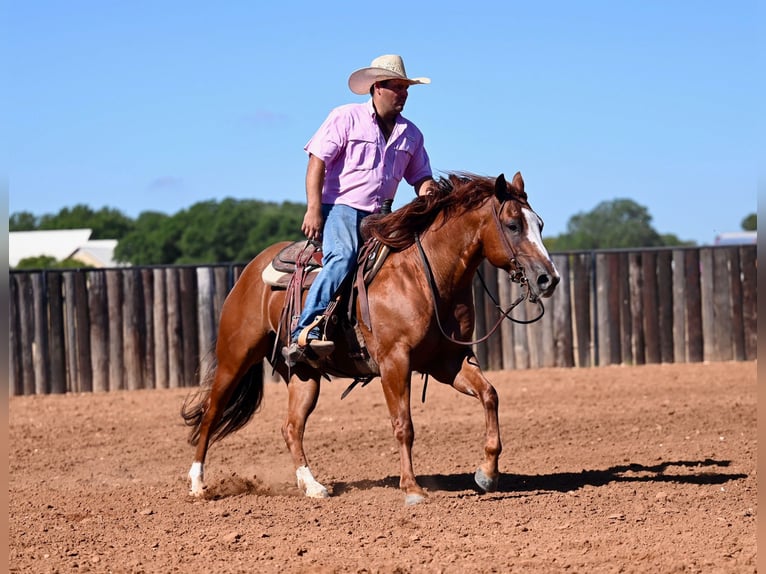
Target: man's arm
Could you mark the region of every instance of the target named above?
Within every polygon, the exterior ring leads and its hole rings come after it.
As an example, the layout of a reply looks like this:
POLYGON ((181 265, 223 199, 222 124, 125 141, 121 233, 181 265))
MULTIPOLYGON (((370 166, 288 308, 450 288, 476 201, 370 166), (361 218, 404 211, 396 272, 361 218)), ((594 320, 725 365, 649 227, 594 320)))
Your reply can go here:
POLYGON ((310 154, 306 175, 306 185, 307 207, 302 226, 302 231, 309 240, 320 240, 323 225, 322 206, 322 191, 324 183, 325 173, 325 162, 313 154, 310 154))

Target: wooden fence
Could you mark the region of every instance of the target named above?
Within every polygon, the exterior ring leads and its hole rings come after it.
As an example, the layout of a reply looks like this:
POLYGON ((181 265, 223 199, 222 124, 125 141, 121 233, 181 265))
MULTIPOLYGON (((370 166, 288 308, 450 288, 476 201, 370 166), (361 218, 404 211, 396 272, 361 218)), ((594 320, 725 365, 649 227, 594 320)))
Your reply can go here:
MULTIPOLYGON (((552 298, 545 300, 545 314, 540 321, 527 325, 505 321, 492 337, 475 349, 481 364, 490 370, 681 362, 755 360, 757 343, 756 246, 721 247, 562 253, 553 256, 563 279, 552 298)), ((59 271, 10 272, 9 391, 17 395, 196 386, 209 363, 222 303, 245 265, 228 264, 207 266, 140 267, 59 271)), ((518 287, 486 262, 480 270, 491 294, 486 293, 477 277, 474 290, 477 307, 476 337, 483 335, 499 318, 493 298, 505 309, 518 295, 518 287)), ((518 319, 533 318, 538 308, 524 304, 516 307, 511 315, 518 319)))

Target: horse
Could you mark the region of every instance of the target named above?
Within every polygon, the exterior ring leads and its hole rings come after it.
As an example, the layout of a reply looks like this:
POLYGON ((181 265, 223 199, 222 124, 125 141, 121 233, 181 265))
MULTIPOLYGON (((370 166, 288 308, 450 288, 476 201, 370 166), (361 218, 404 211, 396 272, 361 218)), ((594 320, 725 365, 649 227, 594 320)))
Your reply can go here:
MULTIPOLYGON (((454 171, 438 179, 434 190, 385 216, 370 217, 369 235, 389 247, 389 254, 367 287, 365 312, 370 322, 357 321, 373 366, 372 377, 379 377, 400 455, 400 485, 407 506, 423 502, 428 497, 414 475, 412 460, 414 433, 410 407, 411 375, 415 371, 479 400, 485 415, 484 458, 473 478, 482 493, 497 490, 500 475, 498 463, 502 448, 498 420, 498 394, 481 369, 471 349, 475 318, 472 283, 479 266, 485 259, 527 290, 529 302, 552 296, 560 276, 541 238, 543 222, 530 206, 520 171, 508 183, 502 174, 496 178, 454 171)), ((288 342, 279 321, 286 303, 286 291, 264 284, 262 273, 286 243, 280 242, 265 249, 249 262, 222 304, 212 369, 197 389, 188 395, 180 412, 190 428, 189 443, 197 448, 188 474, 191 496, 204 496, 204 462, 210 445, 248 424, 263 399, 263 362, 266 356, 287 386, 287 413, 280 430, 293 460, 298 488, 307 497, 326 498, 329 490, 312 475, 303 444, 307 421, 318 401, 321 378, 338 366, 350 376, 358 376, 343 344, 321 362, 288 364, 279 352, 269 353, 270 349, 282 349, 288 342)))

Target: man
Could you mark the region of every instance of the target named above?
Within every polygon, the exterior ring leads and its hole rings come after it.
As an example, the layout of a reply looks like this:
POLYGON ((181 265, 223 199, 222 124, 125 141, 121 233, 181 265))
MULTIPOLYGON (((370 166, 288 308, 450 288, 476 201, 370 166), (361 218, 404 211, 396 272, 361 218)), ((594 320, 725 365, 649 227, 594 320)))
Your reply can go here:
POLYGON ((415 125, 401 115, 411 85, 431 83, 429 78, 407 78, 402 57, 396 55, 384 55, 373 60, 370 66, 354 71, 347 81, 351 91, 359 95, 369 94, 372 98, 365 103, 343 105, 333 110, 304 148, 309 156, 306 178, 307 208, 301 228, 308 239, 322 242, 323 266, 309 290, 303 311, 291 336, 291 344, 282 352, 289 363, 304 359, 308 348, 312 357, 325 357, 334 350, 334 342, 323 339, 320 328, 322 315, 344 279, 354 268, 360 241, 359 229, 362 219, 368 215, 379 212, 385 201, 393 199, 402 177, 412 185, 418 195, 428 193, 433 181, 429 158, 423 144, 423 135, 415 125))

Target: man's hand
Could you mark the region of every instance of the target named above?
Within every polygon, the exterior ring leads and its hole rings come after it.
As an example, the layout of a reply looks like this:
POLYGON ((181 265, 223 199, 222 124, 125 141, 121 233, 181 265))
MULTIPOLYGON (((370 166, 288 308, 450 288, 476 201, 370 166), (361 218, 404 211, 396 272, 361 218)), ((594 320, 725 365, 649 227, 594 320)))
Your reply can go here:
POLYGON ((309 208, 305 213, 301 229, 304 234, 309 240, 316 241, 321 241, 323 224, 324 223, 321 209, 321 205, 318 209, 313 209, 309 208))
POLYGON ((428 195, 432 193, 436 188, 436 183, 432 178, 428 177, 421 180, 415 184, 415 189, 418 196, 428 195))

